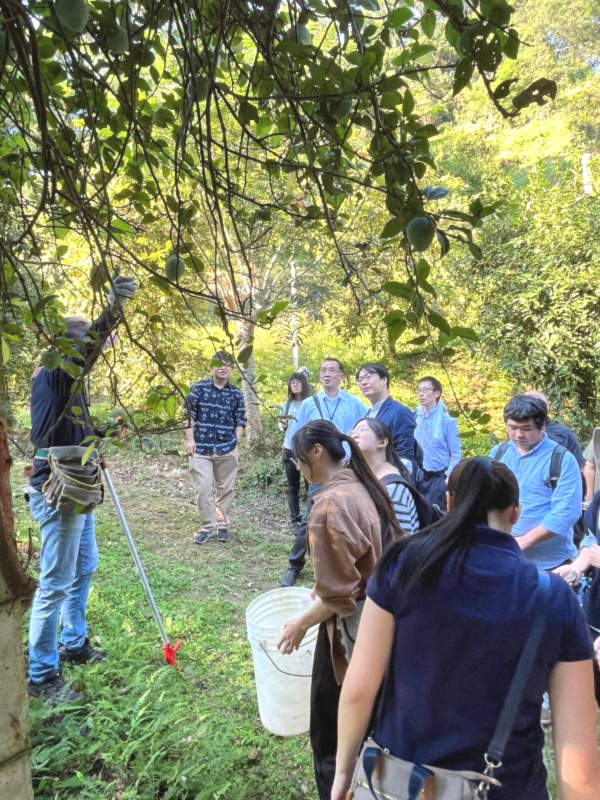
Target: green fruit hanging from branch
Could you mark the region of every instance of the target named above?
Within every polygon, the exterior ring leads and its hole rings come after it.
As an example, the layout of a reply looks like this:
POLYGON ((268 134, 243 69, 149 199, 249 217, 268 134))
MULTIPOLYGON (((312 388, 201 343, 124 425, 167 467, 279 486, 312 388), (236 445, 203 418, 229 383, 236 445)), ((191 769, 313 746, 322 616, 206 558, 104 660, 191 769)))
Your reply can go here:
POLYGON ((422 252, 428 249, 432 242, 435 234, 435 226, 429 217, 423 216, 412 219, 408 224, 406 230, 406 234, 408 241, 414 250, 422 252))
POLYGON ((173 253, 165 260, 165 274, 168 280, 175 282, 181 278, 185 270, 185 264, 183 260, 177 256, 177 254, 173 253))
POLYGON ((86 0, 56 0, 55 5, 55 12, 61 24, 74 33, 81 33, 85 28, 89 19, 89 8, 86 0))

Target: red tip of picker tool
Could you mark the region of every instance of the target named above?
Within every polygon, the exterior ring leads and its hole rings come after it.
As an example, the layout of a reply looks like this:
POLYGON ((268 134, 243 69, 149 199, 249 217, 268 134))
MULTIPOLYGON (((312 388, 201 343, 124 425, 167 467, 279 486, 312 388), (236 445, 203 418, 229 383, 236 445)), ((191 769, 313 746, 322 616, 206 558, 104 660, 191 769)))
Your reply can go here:
POLYGON ((180 640, 174 645, 167 643, 163 644, 163 650, 166 662, 169 666, 177 667, 176 656, 177 652, 181 647, 184 641, 180 640))

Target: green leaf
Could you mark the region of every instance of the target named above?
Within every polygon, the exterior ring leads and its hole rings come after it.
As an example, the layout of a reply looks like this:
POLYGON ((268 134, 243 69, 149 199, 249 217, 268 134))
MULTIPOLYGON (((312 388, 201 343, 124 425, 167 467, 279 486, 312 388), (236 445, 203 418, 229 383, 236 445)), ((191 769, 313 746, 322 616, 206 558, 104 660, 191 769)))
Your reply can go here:
POLYGON ((452 337, 459 337, 469 341, 478 342, 479 338, 478 334, 471 328, 456 326, 458 327, 452 327, 450 333, 452 337))
POLYGON ((431 309, 428 314, 428 319, 430 323, 439 330, 448 335, 450 335, 451 331, 451 327, 445 318, 439 313, 435 310, 431 309))
POLYGON ((403 101, 402 112, 404 116, 409 116, 414 109, 415 105, 415 100, 413 95, 408 88, 405 92, 403 101))
POLYGON ((421 18, 421 28, 424 34, 430 39, 432 38, 435 30, 436 24, 436 17, 435 12, 429 11, 421 18))
POLYGON ((95 436, 93 440, 87 447, 82 457, 81 463, 83 467, 87 462, 94 452, 96 448, 96 443, 97 441, 95 436))
POLYGON ((176 414, 177 406, 177 402, 175 397, 173 395, 166 399, 165 404, 165 411, 167 415, 170 419, 174 419, 176 414))
POLYGON ((517 30, 513 28, 508 31, 508 37, 502 47, 504 53, 509 59, 517 59, 520 43, 517 30))
POLYGON ((80 406, 74 405, 69 408, 71 412, 74 416, 78 417, 82 416, 83 412, 83 410, 80 406))
POLYGON ((384 239, 391 238, 397 235, 403 231, 404 226, 402 220, 398 218, 392 218, 386 222, 385 226, 381 232, 380 237, 384 239))
POLYGON ((252 355, 253 351, 253 345, 249 344, 242 348, 238 354, 237 359, 240 364, 244 367, 246 367, 252 355))
POLYGON ((399 28, 413 18, 414 14, 414 10, 404 7, 393 9, 385 25, 392 28, 399 28))
POLYGON ((507 97, 510 93, 512 85, 518 82, 518 79, 512 78, 503 81, 494 88, 493 94, 496 99, 503 99, 507 97))
POLYGON ((453 96, 455 96, 461 92, 465 88, 472 78, 475 66, 473 60, 469 58, 463 58, 458 63, 455 72, 453 84, 453 96))
POLYGON ((394 281, 390 281, 383 284, 381 288, 382 290, 395 297, 406 299, 411 299, 414 293, 413 289, 407 284, 394 281))
POLYGON ((8 344, 4 338, 1 341, 1 353, 0 360, 3 365, 9 361, 10 357, 10 348, 8 344))
POLYGON ((425 335, 420 335, 411 340, 407 342, 407 344, 412 345, 419 345, 423 344, 428 341, 429 336, 425 335))
POLYGON ((537 80, 526 89, 515 97, 512 102, 515 107, 519 110, 533 104, 537 104, 538 106, 542 106, 546 104, 548 99, 555 99, 557 92, 557 84, 552 80, 543 78, 537 80))

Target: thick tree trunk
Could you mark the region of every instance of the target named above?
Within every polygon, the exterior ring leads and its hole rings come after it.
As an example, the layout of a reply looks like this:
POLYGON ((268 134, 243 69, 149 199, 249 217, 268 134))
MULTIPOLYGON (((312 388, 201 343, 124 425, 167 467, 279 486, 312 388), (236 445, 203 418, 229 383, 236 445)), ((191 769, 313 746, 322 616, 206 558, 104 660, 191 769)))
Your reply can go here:
POLYGON ((14 522, 10 481, 11 460, 6 433, 6 418, 0 418, 0 797, 12 800, 31 800, 32 794, 27 715, 27 699, 21 634, 23 614, 31 599, 35 586, 34 582, 27 574, 21 562, 14 536, 14 522))
MULTIPOLYGON (((244 397, 247 420, 246 434, 249 446, 253 448, 260 448, 264 443, 262 424, 260 413, 260 404, 255 385, 255 377, 254 354, 252 354, 245 368, 241 368, 242 380, 242 390, 244 397)), ((237 323, 238 339, 240 349, 253 338, 255 331, 255 325, 252 321, 242 320, 237 323)))

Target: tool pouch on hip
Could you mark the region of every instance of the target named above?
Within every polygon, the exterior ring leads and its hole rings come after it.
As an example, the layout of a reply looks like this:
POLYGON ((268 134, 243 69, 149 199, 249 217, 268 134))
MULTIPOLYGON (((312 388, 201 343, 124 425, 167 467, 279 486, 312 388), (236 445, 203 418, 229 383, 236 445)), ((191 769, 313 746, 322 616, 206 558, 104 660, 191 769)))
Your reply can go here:
POLYGON ((61 513, 88 514, 103 501, 103 487, 98 453, 94 451, 83 465, 82 459, 88 448, 77 446, 51 447, 48 452, 48 460, 51 471, 50 477, 42 487, 42 491, 47 504, 61 513))

